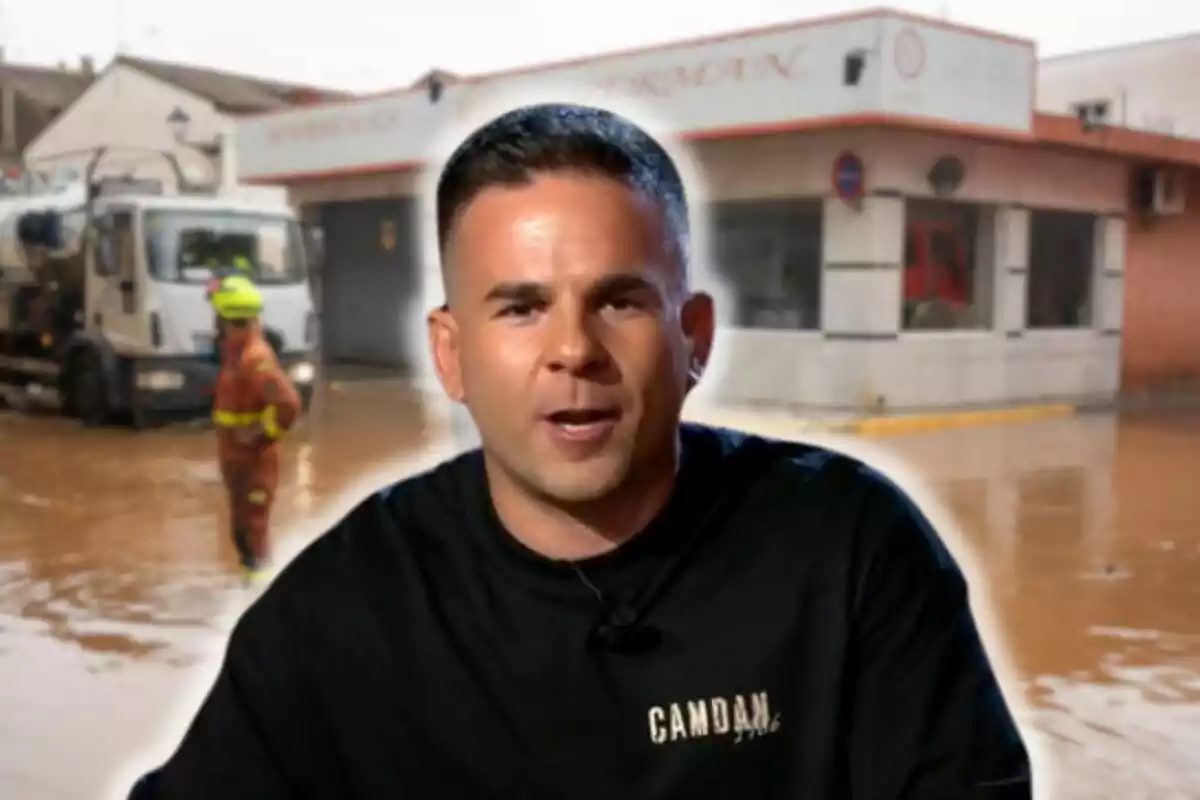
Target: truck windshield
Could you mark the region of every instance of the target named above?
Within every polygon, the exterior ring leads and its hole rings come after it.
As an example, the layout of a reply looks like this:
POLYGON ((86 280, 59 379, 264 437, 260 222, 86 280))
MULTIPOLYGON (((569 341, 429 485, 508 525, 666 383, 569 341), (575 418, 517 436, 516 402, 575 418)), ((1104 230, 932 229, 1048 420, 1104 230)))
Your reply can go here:
POLYGON ((184 283, 204 283, 217 274, 241 272, 261 284, 301 283, 305 278, 303 241, 297 222, 285 216, 226 211, 151 210, 145 213, 147 255, 151 276, 158 281, 184 283))

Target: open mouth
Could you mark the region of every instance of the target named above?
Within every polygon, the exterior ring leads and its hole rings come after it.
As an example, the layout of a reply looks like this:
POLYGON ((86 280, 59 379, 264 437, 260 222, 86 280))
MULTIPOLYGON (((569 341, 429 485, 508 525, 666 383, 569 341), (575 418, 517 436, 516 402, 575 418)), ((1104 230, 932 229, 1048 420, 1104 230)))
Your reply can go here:
POLYGON ((586 441, 607 435, 619 420, 620 414, 619 409, 586 408, 584 409, 569 409, 553 412, 545 417, 546 421, 551 424, 560 436, 571 440, 586 441))

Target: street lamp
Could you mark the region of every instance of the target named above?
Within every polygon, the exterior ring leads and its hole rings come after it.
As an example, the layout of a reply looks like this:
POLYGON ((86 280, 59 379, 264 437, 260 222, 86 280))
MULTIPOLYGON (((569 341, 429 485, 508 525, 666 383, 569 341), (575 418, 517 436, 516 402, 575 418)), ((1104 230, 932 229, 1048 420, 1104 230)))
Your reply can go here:
POLYGON ((175 154, 167 154, 182 190, 188 192, 211 192, 219 181, 220 170, 221 146, 219 139, 207 144, 189 141, 188 135, 192 120, 189 114, 180 107, 176 107, 166 116, 165 123, 174 140, 179 147, 188 149, 201 156, 211 170, 213 177, 211 181, 203 184, 190 181, 183 173, 175 154))
POLYGON ((191 121, 191 117, 181 108, 175 107, 171 113, 166 117, 166 124, 176 143, 182 145, 186 143, 187 134, 191 121))

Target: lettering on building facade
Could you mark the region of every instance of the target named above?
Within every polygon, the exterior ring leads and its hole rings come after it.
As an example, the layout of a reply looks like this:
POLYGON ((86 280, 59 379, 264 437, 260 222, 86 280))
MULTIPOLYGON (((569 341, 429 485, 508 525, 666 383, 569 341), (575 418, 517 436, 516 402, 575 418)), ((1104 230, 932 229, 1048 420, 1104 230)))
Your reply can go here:
POLYGON ((741 84, 775 81, 787 82, 803 79, 808 74, 804 62, 805 45, 798 44, 784 50, 697 60, 689 63, 637 72, 610 75, 599 82, 601 89, 630 96, 663 98, 689 91, 741 84))
POLYGON ((279 145, 300 142, 310 142, 386 133, 399 129, 401 113, 398 108, 385 109, 305 120, 285 121, 266 127, 266 137, 271 144, 279 145))

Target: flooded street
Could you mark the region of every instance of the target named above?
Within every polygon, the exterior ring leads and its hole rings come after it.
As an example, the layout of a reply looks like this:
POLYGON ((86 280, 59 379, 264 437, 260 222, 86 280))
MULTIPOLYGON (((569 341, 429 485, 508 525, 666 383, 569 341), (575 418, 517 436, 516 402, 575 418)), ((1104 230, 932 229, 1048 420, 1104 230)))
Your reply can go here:
MULTIPOLYGON (((987 576, 994 621, 1009 641, 1013 668, 1007 685, 1038 756, 1051 757, 1059 775, 1039 798, 1200 798, 1200 485, 1200 414, 1125 418, 1098 416, 855 441, 847 448, 881 448, 883 469, 914 467, 922 482, 903 482, 919 495, 941 497, 945 509, 935 513, 970 573, 987 576)), ((113 791, 175 747, 183 720, 203 697, 242 591, 237 582, 210 432, 200 429, 90 431, 55 417, 31 418, 0 412, 0 797, 24 800, 89 800, 124 795, 113 791)), ((288 528, 288 520, 316 519, 322 529, 372 485, 380 467, 430 445, 419 404, 395 391, 361 387, 322 395, 304 433, 290 443, 275 528, 288 528)), ((294 550, 316 531, 311 525, 295 527, 283 550, 294 550)))

